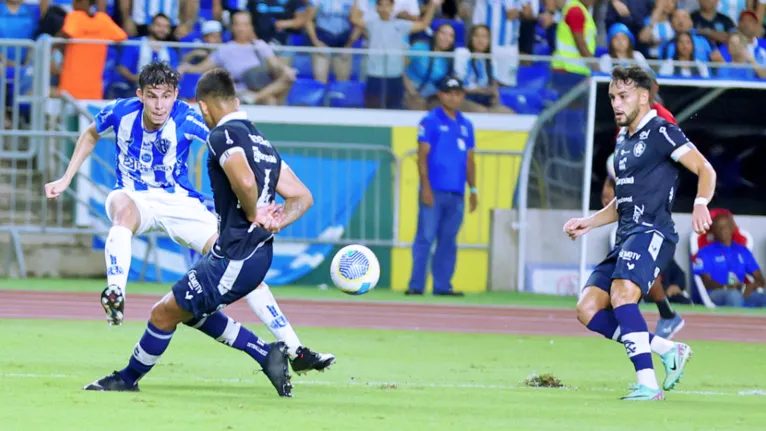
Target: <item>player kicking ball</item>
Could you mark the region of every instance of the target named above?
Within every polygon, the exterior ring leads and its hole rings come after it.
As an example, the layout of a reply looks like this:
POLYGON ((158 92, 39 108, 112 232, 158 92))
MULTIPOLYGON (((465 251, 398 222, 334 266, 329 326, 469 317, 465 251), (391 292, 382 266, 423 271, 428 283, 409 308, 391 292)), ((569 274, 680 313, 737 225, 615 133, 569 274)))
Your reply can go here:
POLYGON ((292 397, 286 348, 283 342, 266 344, 246 328, 219 311, 255 290, 263 280, 272 262, 274 233, 291 224, 304 214, 313 202, 311 193, 281 158, 278 152, 260 133, 239 108, 233 78, 224 69, 215 69, 204 74, 197 84, 196 95, 205 121, 212 129, 209 139, 208 171, 214 196, 215 209, 220 218, 220 236, 212 248, 189 272, 174 285, 171 292, 154 305, 145 333, 136 345, 127 366, 85 387, 86 390, 111 391, 138 391, 138 381, 152 369, 166 349, 178 325, 184 323, 231 347, 245 352, 258 362, 280 396, 292 397), (283 212, 275 203, 275 192, 283 197, 285 201, 283 212))
POLYGON ((693 230, 699 234, 706 233, 712 222, 707 206, 715 191, 716 172, 678 127, 657 116, 649 107, 652 80, 649 74, 637 66, 627 68, 617 67, 613 70, 609 93, 617 124, 622 127, 616 143, 615 156, 615 198, 603 209, 589 217, 569 220, 562 229, 574 240, 594 229, 618 221, 616 246, 594 270, 587 282, 577 306, 578 320, 590 330, 622 343, 635 368, 638 382, 623 400, 663 400, 665 395, 659 387, 652 363, 651 352, 659 354, 666 371, 663 390, 671 390, 681 378, 692 351, 688 345, 670 341, 650 333, 638 307, 639 300, 652 286, 660 271, 673 256, 678 238, 671 212, 682 166, 698 176, 698 191, 692 214, 693 230))
MULTIPOLYGON (((110 325, 121 325, 124 316, 125 292, 132 255, 131 246, 133 236, 153 231, 164 231, 177 243, 205 255, 218 238, 218 220, 201 202, 202 196, 193 187, 188 177, 188 154, 193 139, 208 140, 209 130, 202 118, 191 106, 177 99, 180 74, 166 63, 157 62, 145 66, 140 73, 137 97, 116 100, 100 111, 94 122, 79 138, 67 170, 62 178, 45 185, 46 196, 51 199, 58 197, 66 190, 85 159, 91 154, 100 136, 113 130, 116 135, 116 184, 105 200, 106 213, 112 223, 105 245, 107 288, 101 293, 101 302, 110 325)), ((277 339, 286 343, 293 370, 297 373, 325 369, 335 362, 334 355, 316 353, 303 346, 266 284, 263 283, 246 296, 247 303, 277 339)))

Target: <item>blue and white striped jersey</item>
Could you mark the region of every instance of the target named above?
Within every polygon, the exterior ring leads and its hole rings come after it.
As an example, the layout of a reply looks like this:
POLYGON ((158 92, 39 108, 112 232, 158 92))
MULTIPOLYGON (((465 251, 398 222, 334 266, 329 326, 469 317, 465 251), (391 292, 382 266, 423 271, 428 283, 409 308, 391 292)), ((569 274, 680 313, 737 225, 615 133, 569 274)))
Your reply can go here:
POLYGON ((510 10, 521 10, 523 6, 521 0, 476 0, 472 19, 473 25, 484 24, 489 27, 492 40, 491 46, 514 46, 518 45, 520 23, 520 19, 509 20, 506 13, 510 10))
POLYGON ((147 25, 151 23, 153 17, 159 13, 162 13, 168 16, 173 26, 180 25, 180 0, 133 0, 131 15, 134 22, 138 25, 147 25))
POLYGON ((207 140, 209 130, 200 114, 183 101, 176 101, 164 126, 159 130, 152 132, 144 130, 142 121, 143 105, 138 97, 127 99, 118 99, 103 108, 95 118, 95 126, 98 133, 103 134, 113 130, 116 135, 116 183, 114 188, 138 191, 160 188, 170 193, 179 193, 197 198, 202 197, 193 187, 189 179, 187 162, 190 147, 193 139, 207 140))
POLYGON ((748 8, 748 0, 719 0, 717 7, 717 11, 727 16, 737 23, 739 21, 739 17, 742 11, 748 8))

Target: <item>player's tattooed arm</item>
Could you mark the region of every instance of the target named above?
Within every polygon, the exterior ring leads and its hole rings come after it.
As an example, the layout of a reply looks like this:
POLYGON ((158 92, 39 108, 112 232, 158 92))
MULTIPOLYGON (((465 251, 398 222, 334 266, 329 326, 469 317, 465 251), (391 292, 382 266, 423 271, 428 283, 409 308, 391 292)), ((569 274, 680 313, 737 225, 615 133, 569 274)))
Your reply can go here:
POLYGON ((294 222, 304 214, 313 204, 313 197, 310 191, 300 180, 294 172, 287 164, 283 162, 279 178, 276 189, 276 192, 285 199, 283 214, 283 218, 280 228, 280 230, 294 222))

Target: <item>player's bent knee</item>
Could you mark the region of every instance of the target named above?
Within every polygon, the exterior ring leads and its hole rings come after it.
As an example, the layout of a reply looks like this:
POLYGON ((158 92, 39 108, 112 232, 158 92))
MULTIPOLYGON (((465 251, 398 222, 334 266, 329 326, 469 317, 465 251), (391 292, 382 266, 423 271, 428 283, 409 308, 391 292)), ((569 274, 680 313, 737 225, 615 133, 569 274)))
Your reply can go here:
POLYGON ((594 286, 588 286, 578 301, 576 309, 578 321, 584 325, 587 326, 595 314, 601 310, 609 307, 610 303, 610 298, 606 291, 594 286))
POLYGON ((612 307, 616 308, 628 304, 637 304, 641 298, 642 292, 638 285, 631 280, 621 279, 613 280, 610 296, 612 307))
POLYGON ((132 199, 126 193, 116 193, 110 201, 109 205, 110 205, 109 211, 111 216, 112 224, 115 226, 123 226, 128 228, 135 232, 140 224, 140 215, 137 207, 132 199))
POLYGON ((153 325, 159 329, 165 331, 173 331, 179 323, 190 320, 193 316, 178 305, 172 292, 170 292, 152 307, 150 320, 153 325))

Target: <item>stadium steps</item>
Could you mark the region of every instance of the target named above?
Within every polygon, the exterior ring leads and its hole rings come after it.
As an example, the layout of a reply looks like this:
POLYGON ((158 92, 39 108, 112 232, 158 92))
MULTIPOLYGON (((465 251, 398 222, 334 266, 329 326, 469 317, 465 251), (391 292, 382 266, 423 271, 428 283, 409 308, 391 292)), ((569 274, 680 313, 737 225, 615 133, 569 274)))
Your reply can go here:
POLYGON ((44 189, 43 173, 22 169, 11 170, 3 168, 0 172, 0 226, 12 225, 27 225, 38 226, 42 224, 43 218, 42 205, 47 205, 46 221, 48 226, 55 226, 66 227, 73 226, 74 220, 74 201, 70 198, 66 198, 60 203, 47 202, 43 197, 44 189), (15 176, 15 183, 11 182, 15 176))

